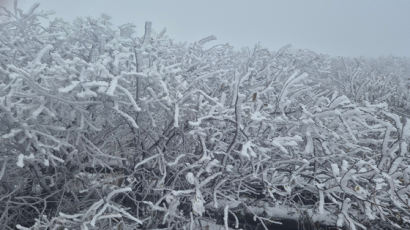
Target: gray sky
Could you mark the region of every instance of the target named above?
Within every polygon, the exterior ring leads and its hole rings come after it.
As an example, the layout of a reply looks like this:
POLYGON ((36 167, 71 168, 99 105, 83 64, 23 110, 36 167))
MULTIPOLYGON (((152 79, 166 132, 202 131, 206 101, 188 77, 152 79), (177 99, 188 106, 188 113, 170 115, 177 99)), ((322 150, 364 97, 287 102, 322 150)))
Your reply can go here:
POLYGON ((291 44, 296 48, 306 48, 314 51, 333 55, 354 56, 374 56, 385 55, 410 56, 410 0, 201 0, 102 0, 19 0, 24 7, 38 1, 43 9, 51 9, 55 11, 56 15, 70 20, 78 16, 97 16, 104 12, 113 17, 113 22, 117 24, 132 22, 136 24, 139 33, 143 33, 144 21, 151 20, 156 31, 166 27, 169 36, 180 41, 195 41, 212 34, 217 36, 219 42, 228 42, 236 47, 251 46, 258 42, 271 49, 277 49, 287 44, 291 44))

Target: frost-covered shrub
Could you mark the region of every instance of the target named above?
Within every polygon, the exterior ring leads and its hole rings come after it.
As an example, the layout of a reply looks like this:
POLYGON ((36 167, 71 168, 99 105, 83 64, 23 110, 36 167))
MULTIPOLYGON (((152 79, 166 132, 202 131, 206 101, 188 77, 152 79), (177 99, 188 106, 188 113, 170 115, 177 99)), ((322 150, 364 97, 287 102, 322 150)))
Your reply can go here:
POLYGON ((202 223, 220 223, 232 227, 241 225, 239 216, 243 212, 250 214, 265 227, 282 219, 299 219, 307 216, 314 222, 364 229, 378 219, 398 228, 409 226, 409 159, 410 125, 408 119, 391 112, 385 103, 371 104, 362 99, 357 105, 351 95, 337 94, 330 85, 324 90, 323 74, 332 74, 330 62, 324 57, 317 58, 313 53, 295 53, 285 48, 273 53, 260 47, 236 51, 228 45, 209 46, 212 36, 190 44, 177 43, 166 36, 164 31, 157 34, 147 22, 144 34, 136 34, 134 26, 128 24, 117 28, 111 25, 108 17, 78 19, 71 24, 56 18, 46 26, 38 20, 47 13, 36 11, 36 5, 28 12, 6 12, 9 17, 0 27, 0 171, 0 228, 41 229, 147 229, 163 227, 178 229, 195 229, 202 223))

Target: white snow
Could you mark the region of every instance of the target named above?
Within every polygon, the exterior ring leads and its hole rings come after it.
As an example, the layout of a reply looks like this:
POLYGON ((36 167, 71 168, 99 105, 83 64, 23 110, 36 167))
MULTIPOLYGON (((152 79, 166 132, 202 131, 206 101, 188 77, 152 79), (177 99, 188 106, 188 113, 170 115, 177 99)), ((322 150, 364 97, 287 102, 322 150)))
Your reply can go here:
POLYGON ((338 177, 340 174, 339 166, 335 163, 332 163, 331 166, 333 174, 335 177, 338 177))
POLYGON ((192 205, 192 209, 194 213, 195 214, 201 216, 202 216, 205 211, 204 202, 205 202, 203 198, 202 194, 199 189, 196 189, 195 197, 194 195, 192 199, 191 198, 192 205))
POLYGON ((34 155, 32 153, 28 156, 24 156, 26 155, 20 154, 18 155, 16 165, 21 168, 23 168, 25 165, 24 161, 27 160, 32 160, 34 159, 34 155))
POLYGON ((256 157, 257 156, 253 149, 252 149, 254 145, 251 141, 248 141, 242 145, 242 149, 240 153, 240 155, 249 159, 253 157, 256 157))
POLYGON ((18 157, 17 163, 16 164, 18 167, 23 168, 24 166, 24 162, 25 156, 23 154, 19 154, 18 157))
POLYGON ((119 77, 114 77, 111 82, 109 87, 108 88, 106 93, 108 94, 106 95, 113 96, 118 84, 118 81, 119 77))
POLYGON ((7 134, 2 135, 1 138, 4 139, 12 138, 13 137, 22 131, 21 129, 11 129, 9 133, 7 134))
POLYGON ((65 87, 61 88, 58 89, 59 92, 64 93, 68 93, 72 91, 75 87, 77 87, 78 84, 79 86, 80 81, 71 81, 70 84, 65 87))
POLYGON ((195 184, 196 180, 196 179, 192 172, 188 172, 185 177, 188 182, 189 183, 193 185, 195 184))
POLYGON ((34 60, 34 64, 41 64, 41 60, 44 55, 52 49, 53 49, 53 46, 51 44, 47 44, 44 48, 39 51, 41 52, 39 52, 34 60))
POLYGON ((179 127, 178 121, 179 119, 179 108, 178 103, 175 104, 174 119, 174 127, 179 127))

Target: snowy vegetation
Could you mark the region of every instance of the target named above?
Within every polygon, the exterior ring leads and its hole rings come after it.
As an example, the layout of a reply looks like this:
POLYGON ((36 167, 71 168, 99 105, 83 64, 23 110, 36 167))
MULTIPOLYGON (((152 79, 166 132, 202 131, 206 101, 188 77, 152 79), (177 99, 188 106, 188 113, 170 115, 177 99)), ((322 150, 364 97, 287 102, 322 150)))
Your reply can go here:
POLYGON ((286 47, 274 52, 258 46, 238 51, 227 44, 210 45, 216 40, 211 36, 190 44, 178 43, 167 37, 164 31, 158 33, 146 22, 144 34, 137 34, 134 25, 113 26, 108 17, 78 19, 71 23, 59 19, 49 20, 47 12, 39 11, 36 5, 27 12, 2 9, 5 19, 0 26, 0 229, 11 229, 199 229, 208 224, 218 224, 226 229, 245 228, 242 217, 250 214, 258 224, 266 228, 284 219, 307 220, 314 226, 327 225, 348 229, 368 229, 376 224, 397 228, 408 229, 410 225, 410 120, 410 94, 407 87, 410 74, 410 60, 405 58, 336 58, 286 47))

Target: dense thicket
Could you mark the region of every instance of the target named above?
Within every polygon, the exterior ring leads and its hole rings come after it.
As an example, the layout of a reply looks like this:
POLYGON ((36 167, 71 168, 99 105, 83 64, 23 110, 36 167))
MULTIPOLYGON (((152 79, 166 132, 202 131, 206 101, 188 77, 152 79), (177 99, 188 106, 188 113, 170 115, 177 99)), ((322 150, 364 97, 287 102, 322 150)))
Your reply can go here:
POLYGON ((212 45, 213 36, 188 44, 182 44, 169 39, 164 32, 156 33, 147 22, 143 34, 137 34, 134 25, 112 26, 108 17, 76 19, 72 24, 59 19, 49 20, 46 13, 37 11, 35 6, 27 12, 2 10, 6 19, 0 26, 0 229, 155 229, 194 229, 217 223, 227 228, 244 227, 238 216, 251 215, 263 227, 283 219, 308 220, 312 223, 335 225, 349 229, 365 228, 377 223, 398 228, 408 228, 410 223, 410 162, 409 158, 410 126, 409 122, 410 106, 407 84, 410 71, 410 61, 405 58, 336 58, 286 47, 274 52, 258 46, 238 51, 226 44, 212 45))

